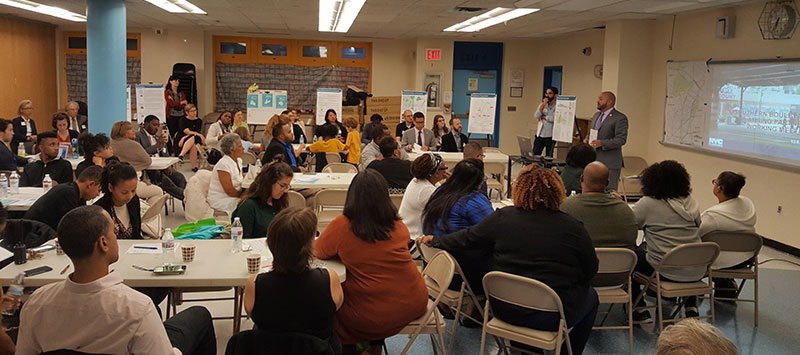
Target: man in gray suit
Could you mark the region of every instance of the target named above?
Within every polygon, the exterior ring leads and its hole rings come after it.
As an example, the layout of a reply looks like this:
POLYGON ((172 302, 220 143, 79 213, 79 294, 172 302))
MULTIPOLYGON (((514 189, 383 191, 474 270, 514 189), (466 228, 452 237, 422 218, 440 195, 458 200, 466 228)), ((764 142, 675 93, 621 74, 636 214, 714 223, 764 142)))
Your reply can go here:
POLYGON ((408 151, 412 151, 415 143, 421 146, 423 151, 429 151, 435 144, 433 131, 425 127, 425 119, 424 114, 420 112, 416 112, 413 116, 414 120, 414 128, 406 130, 403 134, 401 141, 401 146, 405 148, 408 151))
MULTIPOLYGON (((169 156, 164 145, 169 141, 166 135, 159 135, 160 123, 158 117, 149 114, 145 119, 143 125, 136 134, 136 140, 150 156, 157 157, 165 157, 169 156)), ((166 192, 180 200, 184 200, 184 191, 186 184, 186 177, 171 167, 164 170, 145 170, 152 183, 159 186, 166 192)))
POLYGON ((623 162, 622 146, 626 143, 628 132, 628 120, 626 115, 618 111, 614 108, 616 100, 615 95, 611 92, 607 91, 601 93, 597 102, 597 108, 599 112, 595 113, 591 121, 590 127, 590 131, 597 130, 597 138, 590 141, 588 135, 585 141, 597 150, 597 160, 605 164, 609 170, 609 180, 608 189, 616 191, 623 162))
POLYGON ((69 101, 65 106, 65 112, 69 118, 69 129, 81 133, 85 132, 88 128, 88 118, 83 115, 79 115, 79 104, 74 101, 69 101))

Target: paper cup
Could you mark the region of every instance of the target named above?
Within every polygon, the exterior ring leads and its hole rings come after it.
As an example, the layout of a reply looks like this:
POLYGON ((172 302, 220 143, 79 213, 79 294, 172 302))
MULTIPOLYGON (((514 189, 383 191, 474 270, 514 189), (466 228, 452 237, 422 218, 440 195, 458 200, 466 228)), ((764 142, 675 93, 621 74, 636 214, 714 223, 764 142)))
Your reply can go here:
POLYGON ((64 255, 64 252, 58 240, 55 241, 56 251, 57 255, 64 255))
POLYGON ((247 265, 248 273, 251 274, 255 274, 259 273, 260 269, 261 254, 252 254, 247 256, 247 265))
POLYGON ((190 244, 186 243, 188 244, 182 244, 181 246, 181 250, 184 263, 185 262, 191 262, 194 260, 196 251, 196 245, 194 244, 190 244))

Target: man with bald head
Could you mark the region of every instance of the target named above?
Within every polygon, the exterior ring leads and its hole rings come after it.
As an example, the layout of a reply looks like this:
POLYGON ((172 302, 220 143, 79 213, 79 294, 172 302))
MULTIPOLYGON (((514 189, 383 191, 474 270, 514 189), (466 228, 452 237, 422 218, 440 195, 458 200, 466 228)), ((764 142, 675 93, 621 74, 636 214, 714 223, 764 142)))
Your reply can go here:
POLYGON ((396 126, 396 132, 395 137, 399 142, 405 131, 414 127, 414 113, 410 109, 406 109, 402 114, 401 122, 396 126))
POLYGON ((622 147, 627 142, 628 128, 628 120, 626 115, 620 112, 615 109, 616 97, 612 92, 606 91, 600 94, 598 98, 597 105, 598 112, 594 114, 590 126, 590 137, 596 132, 596 138, 590 140, 588 135, 584 141, 597 150, 597 161, 604 163, 609 168, 609 181, 608 188, 616 191, 623 162, 622 147))
POLYGON ((602 162, 596 161, 586 166, 581 177, 581 184, 582 194, 567 197, 561 206, 562 211, 571 215, 582 222, 589 233, 595 247, 617 247, 634 248, 637 235, 637 227, 635 217, 632 211, 626 203, 605 192, 609 181, 609 170, 602 162))

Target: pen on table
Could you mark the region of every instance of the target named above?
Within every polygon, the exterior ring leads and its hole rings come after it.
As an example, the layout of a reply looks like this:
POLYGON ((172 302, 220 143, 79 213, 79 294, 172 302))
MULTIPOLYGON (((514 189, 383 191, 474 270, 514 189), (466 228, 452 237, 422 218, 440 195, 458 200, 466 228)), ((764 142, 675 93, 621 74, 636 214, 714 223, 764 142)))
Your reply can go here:
POLYGON ((141 249, 156 250, 159 248, 157 247, 141 246, 134 246, 135 249, 141 249))
POLYGON ((71 264, 69 264, 65 266, 60 273, 60 275, 62 275, 69 269, 70 265, 71 264))

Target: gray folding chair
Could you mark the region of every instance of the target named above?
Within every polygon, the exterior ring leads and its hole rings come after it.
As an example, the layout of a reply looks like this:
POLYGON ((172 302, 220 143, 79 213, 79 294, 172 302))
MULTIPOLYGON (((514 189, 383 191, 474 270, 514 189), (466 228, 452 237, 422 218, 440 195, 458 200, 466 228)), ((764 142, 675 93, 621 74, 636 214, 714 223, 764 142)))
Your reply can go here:
POLYGON ((597 293, 600 304, 611 304, 606 312, 601 312, 604 316, 599 325, 592 328, 594 330, 628 330, 629 334, 629 341, 630 353, 633 354, 633 333, 632 306, 632 295, 630 291, 632 289, 631 276, 638 260, 636 253, 629 249, 623 248, 597 248, 595 249, 599 264, 597 274, 595 280, 599 276, 622 281, 613 285, 598 286, 594 287, 597 293), (625 304, 627 308, 627 325, 619 326, 603 326, 614 304, 625 304))
MULTIPOLYGON (((715 320, 715 313, 713 290, 711 277, 708 277, 707 283, 702 282, 702 279, 694 282, 674 282, 661 280, 660 274, 665 270, 674 270, 692 268, 706 268, 705 276, 709 275, 710 268, 721 251, 717 243, 705 242, 699 243, 690 243, 679 245, 668 252, 662 259, 661 263, 654 268, 654 272, 650 275, 645 275, 639 272, 634 272, 633 279, 640 283, 645 285, 644 290, 633 303, 637 305, 648 289, 657 293, 657 316, 659 324, 659 331, 663 331, 663 323, 676 322, 682 320, 676 317, 679 311, 684 307, 685 297, 709 295, 711 299, 710 306, 712 315, 696 317, 700 318, 710 318, 713 324, 715 320), (663 314, 662 297, 674 298, 679 297, 684 297, 684 301, 678 304, 675 310, 669 318, 665 320, 663 314)), ((654 308, 652 306, 642 308, 654 308)))
MULTIPOLYGON (((566 341, 568 354, 572 355, 572 350, 565 316, 562 303, 558 295, 547 285, 537 280, 504 272, 493 271, 486 274, 483 279, 484 291, 487 299, 484 314, 483 328, 481 339, 480 355, 484 355, 486 336, 487 334, 547 350, 554 350, 556 355, 560 354, 562 342, 566 341), (512 325, 490 315, 491 308, 490 303, 491 298, 499 300, 516 306, 544 312, 557 312, 560 317, 558 331, 545 331, 524 327, 512 325)), ((509 345, 508 347, 518 351, 529 352, 524 349, 520 349, 509 345)), ((506 344, 500 345, 505 350, 506 344)))
POLYGON ((400 354, 405 355, 420 333, 421 334, 430 334, 434 353, 440 352, 444 355, 446 351, 444 339, 444 333, 446 330, 446 324, 443 317, 439 312, 437 307, 452 280, 455 269, 455 260, 445 252, 439 252, 433 257, 428 265, 422 272, 428 291, 429 298, 425 314, 407 325, 397 334, 410 334, 410 340, 400 354), (433 337, 435 333, 438 337, 433 337))
POLYGON ((736 295, 732 298, 715 296, 715 300, 721 300, 739 302, 752 302, 754 306, 754 325, 758 327, 758 255, 763 244, 763 238, 758 234, 751 232, 730 232, 716 231, 702 237, 703 241, 716 243, 720 248, 720 255, 711 268, 711 278, 740 279, 741 283, 737 285, 732 289, 714 286, 714 291, 733 291, 736 295), (739 297, 746 281, 753 280, 754 286, 754 297, 750 299, 744 299, 739 297), (747 260, 749 265, 731 270, 730 267, 741 264, 740 260, 747 260))
POLYGON ((295 207, 302 208, 306 207, 306 200, 304 196, 298 192, 289 190, 287 193, 287 198, 289 208, 290 207, 295 207))
POLYGON ((323 173, 358 173, 358 169, 354 165, 347 163, 328 163, 322 170, 323 173))

